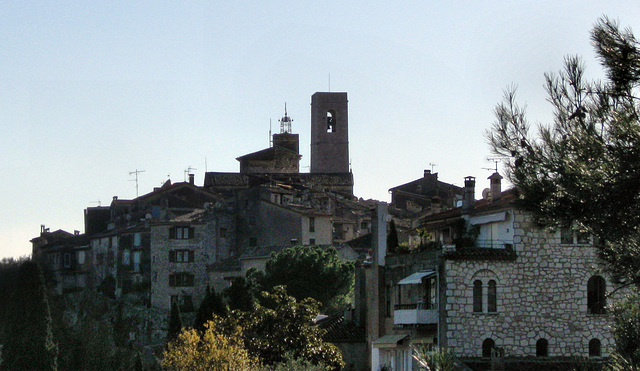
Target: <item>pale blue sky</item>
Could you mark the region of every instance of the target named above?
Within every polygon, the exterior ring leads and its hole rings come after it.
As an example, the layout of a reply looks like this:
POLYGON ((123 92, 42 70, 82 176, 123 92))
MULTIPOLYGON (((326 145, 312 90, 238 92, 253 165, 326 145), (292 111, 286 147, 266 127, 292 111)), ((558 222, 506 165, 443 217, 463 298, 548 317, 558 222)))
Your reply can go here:
POLYGON ((551 113, 543 91, 543 72, 560 70, 565 54, 583 55, 590 76, 601 76, 589 39, 589 31, 599 16, 606 14, 640 33, 640 6, 637 1, 411 1, 389 2, 367 1, 187 1, 32 2, 0 1, 0 168, 4 184, 0 196, 0 257, 30 254, 30 239, 38 235, 41 223, 52 229, 83 230, 83 208, 109 204, 113 196, 135 198, 135 185, 129 172, 140 168, 140 195, 167 180, 183 181, 186 167, 196 168, 196 183, 202 184, 206 158, 208 171, 238 171, 236 157, 268 147, 269 121, 276 131, 286 101, 294 132, 300 133, 303 171, 308 171, 310 98, 314 92, 329 90, 344 92, 349 96, 350 148, 357 196, 389 201, 388 188, 419 178, 432 162, 441 180, 460 185, 467 174, 478 177, 478 191, 487 186, 489 150, 483 134, 494 120, 492 112, 505 87, 515 82, 533 120, 547 121, 551 113))

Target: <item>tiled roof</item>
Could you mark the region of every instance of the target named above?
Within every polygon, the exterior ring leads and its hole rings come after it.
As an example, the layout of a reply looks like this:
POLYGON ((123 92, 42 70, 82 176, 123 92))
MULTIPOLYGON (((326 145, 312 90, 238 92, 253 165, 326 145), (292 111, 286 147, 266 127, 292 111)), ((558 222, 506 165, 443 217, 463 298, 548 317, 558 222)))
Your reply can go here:
POLYGON ((224 272, 241 271, 241 265, 238 259, 234 257, 219 261, 208 266, 207 269, 208 272, 224 272))
POLYGON ((345 321, 345 317, 344 314, 339 314, 322 319, 317 322, 317 325, 322 329, 326 331, 325 335, 323 336, 323 340, 333 343, 352 342, 366 342, 366 332, 364 326, 358 326, 354 321, 345 321))

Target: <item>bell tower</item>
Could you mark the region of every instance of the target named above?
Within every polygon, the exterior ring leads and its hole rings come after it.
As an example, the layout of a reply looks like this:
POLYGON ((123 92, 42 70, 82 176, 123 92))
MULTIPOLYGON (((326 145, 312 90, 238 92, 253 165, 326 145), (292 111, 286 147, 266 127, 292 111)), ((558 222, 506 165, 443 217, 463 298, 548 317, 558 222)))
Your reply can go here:
POLYGON ((310 173, 349 173, 348 110, 347 92, 318 92, 312 95, 311 110, 311 156, 310 173))

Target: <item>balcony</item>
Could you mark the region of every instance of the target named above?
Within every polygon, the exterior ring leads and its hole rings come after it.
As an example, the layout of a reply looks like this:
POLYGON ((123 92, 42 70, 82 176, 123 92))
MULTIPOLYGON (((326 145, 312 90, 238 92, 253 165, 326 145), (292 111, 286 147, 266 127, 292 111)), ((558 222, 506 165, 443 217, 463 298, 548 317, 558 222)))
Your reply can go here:
POLYGON ((438 311, 436 307, 432 305, 427 305, 424 303, 414 303, 412 304, 405 304, 395 305, 394 316, 394 325, 417 325, 438 324, 438 311))

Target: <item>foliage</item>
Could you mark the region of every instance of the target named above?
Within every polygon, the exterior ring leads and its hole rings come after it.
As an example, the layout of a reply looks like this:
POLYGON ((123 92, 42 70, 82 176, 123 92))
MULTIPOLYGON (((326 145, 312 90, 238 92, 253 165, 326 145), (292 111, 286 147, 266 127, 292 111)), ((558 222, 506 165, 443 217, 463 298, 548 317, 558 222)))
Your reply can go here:
POLYGON ((221 295, 217 294, 214 289, 207 287, 206 293, 197 311, 194 326, 195 329, 201 331, 205 331, 205 323, 210 320, 214 314, 223 317, 227 316, 228 310, 223 300, 221 295))
POLYGON ((397 253, 398 251, 399 242, 397 230, 395 223, 396 222, 392 219, 389 224, 389 232, 387 236, 387 249, 388 253, 393 254, 397 253))
POLYGON ((287 359, 286 361, 270 366, 263 366, 260 371, 320 371, 325 371, 328 369, 321 365, 315 365, 308 361, 303 359, 287 359))
POLYGON ((230 326, 214 315, 213 320, 209 321, 204 325, 205 329, 202 333, 194 329, 186 329, 181 332, 176 340, 170 343, 163 355, 162 367, 171 370, 201 370, 224 371, 232 370, 245 371, 255 370, 259 365, 258 359, 250 355, 244 347, 242 328, 238 326, 230 326))
POLYGON ((615 341, 615 350, 619 357, 624 358, 627 364, 636 368, 640 368, 640 295, 636 292, 627 296, 624 301, 617 302, 611 306, 611 311, 613 320, 612 331, 615 341))
POLYGON ((106 296, 112 299, 115 299, 115 295, 116 283, 115 279, 112 275, 108 275, 108 276, 104 278, 97 288, 97 292, 102 293, 106 296))
POLYGON ((438 348, 434 351, 430 351, 426 345, 414 345, 412 348, 412 356, 418 363, 422 367, 428 371, 452 371, 458 369, 457 365, 458 361, 454 355, 441 348, 438 348))
POLYGON ((256 271, 252 269, 247 272, 247 278, 241 276, 233 278, 229 287, 223 291, 228 303, 229 310, 236 310, 248 312, 253 311, 256 305, 256 299, 258 288, 258 284, 255 278, 256 276, 256 271))
POLYGON ((340 351, 333 344, 324 342, 322 338, 322 331, 314 323, 318 310, 319 303, 313 299, 308 298, 299 302, 293 297, 288 295, 283 287, 275 287, 272 292, 264 292, 264 301, 272 304, 270 306, 258 305, 254 312, 234 312, 233 316, 228 317, 230 321, 237 321, 245 330, 245 345, 250 354, 258 356, 264 365, 273 365, 295 359, 305 360, 315 365, 321 365, 331 370, 338 370, 344 365, 340 351))
POLYGON ((298 300, 310 297, 320 302, 325 310, 329 308, 335 309, 336 303, 345 302, 344 298, 352 294, 354 283, 354 264, 341 259, 334 247, 328 248, 314 246, 297 246, 286 248, 275 254, 267 261, 264 276, 260 282, 265 291, 281 285, 286 286, 287 292, 298 300))
POLYGON ((171 309, 169 319, 168 331, 167 336, 167 342, 171 342, 175 340, 181 332, 183 327, 182 321, 181 319, 179 307, 177 303, 173 302, 171 305, 171 309))
POLYGON ((629 360, 617 352, 610 353, 610 358, 604 370, 607 371, 636 371, 640 370, 640 366, 637 364, 633 365, 629 360))
POLYGON ((57 363, 58 349, 53 338, 52 319, 43 277, 39 266, 31 261, 26 261, 21 264, 16 276, 17 288, 11 294, 6 314, 7 323, 6 328, 6 336, 3 351, 3 368, 15 370, 37 369, 42 370, 57 370, 57 363))
POLYGON ((636 229, 640 222, 640 152, 639 100, 637 94, 640 81, 640 47, 630 30, 620 30, 618 24, 604 17, 595 24, 591 36, 599 59, 606 72, 606 81, 589 82, 585 80, 583 64, 578 57, 566 57, 564 69, 557 74, 545 74, 546 87, 554 116, 553 124, 539 126, 537 135, 533 135, 523 107, 516 103, 514 87, 505 92, 504 101, 495 108, 496 121, 487 136, 494 153, 510 158, 506 165, 507 177, 517 187, 519 207, 530 212, 540 225, 561 228, 576 224, 578 228, 593 233, 599 242, 600 251, 614 279, 621 283, 634 283, 640 287, 640 230, 636 229))

